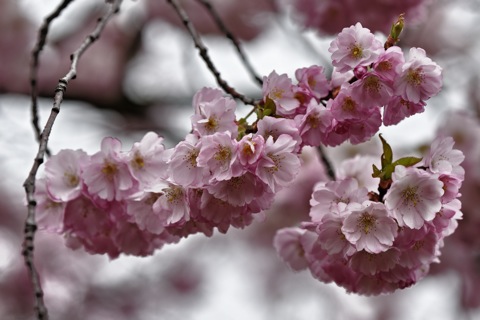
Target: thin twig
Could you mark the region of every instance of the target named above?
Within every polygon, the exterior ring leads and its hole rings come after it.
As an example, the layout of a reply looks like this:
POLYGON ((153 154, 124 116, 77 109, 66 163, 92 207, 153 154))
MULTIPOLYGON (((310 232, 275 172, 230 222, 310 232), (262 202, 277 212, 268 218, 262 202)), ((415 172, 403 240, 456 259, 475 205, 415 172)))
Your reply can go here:
POLYGON ((334 170, 332 165, 325 152, 325 151, 322 146, 318 146, 317 149, 321 158, 321 160, 325 168, 328 175, 332 181, 335 181, 336 179, 334 170))
MULTIPOLYGON (((62 12, 73 0, 63 0, 61 4, 48 16, 44 20, 38 32, 37 42, 32 52, 32 56, 30 68, 31 101, 31 109, 32 123, 35 134, 36 140, 40 144, 40 140, 41 132, 39 124, 38 107, 38 96, 37 79, 39 60, 39 56, 45 45, 47 36, 49 29, 50 25, 54 19, 56 19, 62 12)), ((47 147, 46 154, 50 156, 50 152, 47 147)))
POLYGON ((240 43, 236 37, 233 34, 226 26, 222 19, 216 10, 212 5, 209 0, 196 0, 200 3, 205 7, 212 17, 219 28, 225 35, 234 45, 239 56, 241 60, 253 79, 261 86, 263 85, 263 81, 261 77, 256 73, 251 64, 246 56, 240 43))
POLYGON ((23 248, 22 253, 29 272, 30 274, 35 296, 35 312, 38 320, 48 320, 48 311, 43 299, 43 292, 38 274, 34 264, 34 238, 37 227, 35 217, 36 201, 34 196, 35 190, 36 175, 39 168, 43 162, 47 147, 49 137, 56 117, 60 111, 60 107, 69 81, 76 78, 76 69, 78 61, 81 56, 91 44, 97 40, 108 21, 119 10, 122 0, 114 0, 109 9, 105 15, 99 19, 97 26, 93 32, 89 34, 80 46, 71 56, 71 67, 66 76, 60 79, 55 91, 54 103, 50 115, 40 136, 39 148, 33 164, 29 174, 23 185, 25 189, 28 206, 28 211, 25 223, 23 248))
POLYGON ((218 85, 227 93, 233 97, 242 101, 243 103, 256 106, 256 101, 243 95, 236 91, 233 87, 229 86, 227 82, 223 79, 213 63, 208 53, 207 49, 203 43, 197 31, 191 22, 188 16, 185 11, 180 5, 177 0, 166 0, 174 9, 180 18, 182 22, 187 29, 191 36, 196 48, 197 48, 202 59, 203 59, 207 66, 214 76, 216 80, 218 85))

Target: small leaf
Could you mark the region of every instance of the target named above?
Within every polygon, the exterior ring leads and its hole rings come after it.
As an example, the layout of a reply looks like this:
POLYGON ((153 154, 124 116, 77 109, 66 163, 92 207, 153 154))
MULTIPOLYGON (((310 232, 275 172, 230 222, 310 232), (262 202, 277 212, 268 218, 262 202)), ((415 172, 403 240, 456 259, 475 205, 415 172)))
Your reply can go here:
POLYGON ((395 164, 387 164, 382 170, 383 175, 382 180, 387 180, 391 178, 391 176, 395 169, 395 164))
POLYGON ((382 169, 386 167, 388 165, 392 163, 393 159, 393 154, 391 146, 390 146, 382 136, 381 133, 379 136, 382 142, 383 148, 383 153, 381 157, 381 159, 382 169))
POLYGON ((394 162, 394 165, 402 165, 406 167, 412 166, 418 163, 422 160, 422 158, 412 157, 405 157, 399 159, 394 162))
POLYGON ((373 171, 372 177, 375 178, 380 178, 381 176, 381 172, 382 174, 381 170, 379 170, 374 164, 372 165, 373 171))

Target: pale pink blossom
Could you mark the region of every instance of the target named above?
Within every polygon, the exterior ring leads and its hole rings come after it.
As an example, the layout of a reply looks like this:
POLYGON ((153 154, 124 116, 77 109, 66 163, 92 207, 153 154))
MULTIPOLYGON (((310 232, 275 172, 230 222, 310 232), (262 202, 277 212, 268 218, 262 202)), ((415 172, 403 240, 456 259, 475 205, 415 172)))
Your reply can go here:
POLYGON ((370 168, 374 164, 378 167, 380 167, 380 160, 378 156, 376 157, 364 155, 357 155, 353 158, 350 158, 343 161, 336 167, 336 176, 337 180, 343 180, 349 178, 354 178, 358 183, 359 188, 365 187, 368 191, 372 191, 376 192, 378 189, 380 178, 373 178, 371 170, 366 170, 366 168, 370 168))
POLYGON ((263 78, 263 85, 262 90, 265 102, 267 98, 274 102, 276 109, 276 113, 279 115, 286 116, 290 115, 295 114, 296 110, 300 105, 300 103, 295 97, 292 81, 289 77, 285 74, 278 75, 274 70, 268 76, 263 78))
POLYGON ((380 55, 373 65, 373 69, 377 75, 391 85, 393 85, 394 81, 401 71, 402 66, 405 62, 403 52, 400 47, 396 46, 392 46, 380 55))
POLYGON ((439 137, 434 140, 429 151, 424 160, 425 164, 432 173, 449 174, 459 178, 462 181, 464 177, 464 170, 460 165, 465 158, 461 150, 453 149, 455 142, 452 137, 439 137))
POLYGON ((265 143, 264 153, 261 159, 259 160, 256 173, 261 180, 268 184, 271 189, 275 192, 279 190, 282 187, 288 186, 293 180, 300 170, 300 160, 296 154, 292 153, 294 151, 296 144, 292 137, 286 134, 282 134, 275 141, 271 135, 265 143))
POLYGON ((314 65, 307 68, 300 68, 295 71, 295 75, 299 86, 305 89, 314 96, 317 100, 328 95, 330 88, 328 81, 324 73, 324 67, 314 65))
POLYGON ((238 158, 241 164, 246 168, 254 167, 256 163, 260 158, 262 154, 265 142, 265 140, 262 135, 246 134, 238 143, 238 158))
POLYGON ((228 97, 223 97, 221 91, 217 89, 203 88, 194 96, 194 102, 195 114, 191 116, 192 127, 194 132, 200 136, 212 134, 216 132, 231 132, 232 137, 236 137, 238 133, 238 127, 235 122, 235 116, 236 104, 234 100, 228 97))
POLYGON ((52 198, 47 191, 46 180, 45 178, 41 178, 36 181, 35 187, 36 215, 36 219, 38 226, 40 230, 47 230, 53 232, 63 232, 63 224, 65 207, 66 203, 61 201, 52 199, 52 198))
POLYGON ((197 166, 207 168, 210 172, 210 180, 216 179, 217 180, 227 180, 234 176, 241 174, 241 169, 239 163, 236 162, 237 156, 238 143, 230 137, 230 134, 225 132, 219 133, 218 132, 214 134, 202 137, 199 143, 200 151, 197 157, 197 166))
POLYGON ((126 196, 135 186, 135 178, 131 175, 124 156, 120 154, 121 142, 115 138, 107 137, 102 140, 101 146, 101 150, 92 156, 90 162, 84 169, 83 177, 89 193, 107 201, 120 200, 126 196))
POLYGON ((297 271, 303 270, 307 268, 308 263, 305 257, 305 252, 301 242, 301 238, 306 231, 299 228, 284 228, 277 231, 274 238, 273 243, 274 247, 281 258, 292 270, 297 271))
POLYGON ((190 211, 186 189, 181 186, 170 183, 163 182, 151 188, 146 190, 146 192, 158 193, 161 194, 152 205, 153 211, 163 223, 164 226, 175 224, 180 224, 190 220, 190 211))
POLYGON ((339 72, 346 72, 352 70, 358 66, 367 66, 374 62, 384 50, 382 43, 371 33, 369 29, 362 27, 361 23, 356 23, 355 25, 348 28, 344 28, 334 41, 331 42, 329 51, 332 55, 333 66, 337 67, 339 72))
POLYGON ((400 75, 396 79, 394 85, 394 93, 402 97, 404 100, 416 103, 427 100, 440 92, 443 83, 442 78, 442 68, 426 56, 425 50, 421 48, 410 48, 409 59, 402 67, 400 75))
POLYGON ((363 187, 359 187, 357 180, 349 178, 344 180, 324 182, 320 182, 315 185, 310 202, 312 207, 309 214, 313 222, 322 222, 325 216, 330 213, 335 213, 339 215, 345 215, 357 208, 365 201, 368 200, 367 189, 363 187))
POLYGON ((388 271, 392 269, 396 266, 399 261, 400 251, 395 248, 391 248, 385 251, 378 253, 370 253, 363 250, 356 253, 352 256, 350 260, 349 265, 352 269, 363 274, 368 275, 374 275, 380 272, 388 271))
POLYGON ((200 146, 197 144, 193 144, 187 141, 182 141, 175 146, 173 153, 168 163, 169 165, 169 176, 171 180, 177 184, 187 187, 203 187, 210 177, 208 168, 198 166, 197 161, 200 151, 200 146))
POLYGON ((389 211, 397 221, 400 226, 406 226, 410 228, 418 229, 422 227, 426 221, 430 221, 434 219, 437 213, 441 208, 441 197, 444 193, 443 188, 443 183, 435 176, 414 168, 407 168, 397 165, 395 171, 392 176, 393 182, 385 197, 385 205, 389 211))
POLYGON ((280 135, 284 134, 288 135, 294 139, 296 143, 295 150, 296 151, 300 150, 301 139, 299 130, 296 123, 293 119, 277 118, 269 116, 265 116, 265 117, 258 121, 257 126, 258 131, 257 132, 258 135, 262 135, 266 141, 271 135, 275 141, 280 135))
POLYGON ((68 201, 76 198, 81 194, 83 186, 82 177, 83 167, 86 166, 89 161, 89 157, 83 150, 62 150, 52 157, 45 163, 45 172, 46 186, 49 194, 54 200, 63 201, 68 201))
POLYGON ((170 152, 165 150, 163 143, 163 138, 158 136, 155 132, 147 132, 140 142, 134 143, 131 149, 126 156, 126 160, 131 173, 137 180, 141 182, 142 186, 147 187, 155 184, 156 180, 166 178, 168 156, 170 152))
POLYGON ((332 120, 332 115, 330 110, 328 110, 322 105, 313 100, 311 100, 304 115, 298 115, 295 119, 299 124, 299 128, 302 141, 304 145, 315 146, 319 146, 324 139, 325 141, 325 132, 330 125, 332 120))
POLYGON ((383 203, 369 202, 364 202, 364 208, 353 210, 345 219, 341 230, 348 241, 354 245, 358 251, 365 250, 366 252, 375 254, 386 251, 390 249, 397 234, 397 223, 389 215, 383 203))
POLYGON ((388 103, 393 94, 393 90, 390 85, 390 84, 383 80, 376 72, 372 71, 367 73, 358 80, 354 82, 351 86, 351 95, 354 97, 356 101, 361 101, 361 103, 367 106, 372 107, 379 107, 383 106, 388 103))
POLYGON ((433 262, 437 258, 438 242, 439 239, 437 234, 434 229, 426 231, 423 237, 420 237, 411 242, 407 248, 403 248, 401 252, 399 263, 402 266, 408 268, 416 268, 420 267, 424 265, 428 265, 433 262))
POLYGON ((159 192, 147 192, 143 191, 136 194, 125 200, 126 213, 131 216, 133 220, 138 226, 140 230, 145 230, 151 233, 156 234, 160 234, 165 230, 164 225, 164 220, 159 217, 158 212, 153 211, 153 205, 163 193, 159 192))
POLYGON ((352 90, 353 86, 348 85, 344 85, 341 89, 337 96, 333 101, 330 107, 332 114, 336 120, 341 121, 353 119, 354 120, 365 119, 369 116, 371 107, 376 107, 378 106, 366 104, 365 101, 353 96, 352 90))
POLYGON ((345 236, 342 232, 342 227, 345 216, 340 216, 328 213, 322 218, 322 223, 318 224, 316 231, 318 234, 318 240, 323 249, 331 255, 337 254, 341 254, 344 256, 350 256, 357 251, 353 245, 347 240, 345 236))
POLYGON ((423 100, 416 103, 409 101, 405 100, 399 96, 393 96, 388 102, 384 108, 383 117, 383 121, 384 125, 388 126, 397 124, 404 119, 418 113, 422 113, 426 104, 423 100))

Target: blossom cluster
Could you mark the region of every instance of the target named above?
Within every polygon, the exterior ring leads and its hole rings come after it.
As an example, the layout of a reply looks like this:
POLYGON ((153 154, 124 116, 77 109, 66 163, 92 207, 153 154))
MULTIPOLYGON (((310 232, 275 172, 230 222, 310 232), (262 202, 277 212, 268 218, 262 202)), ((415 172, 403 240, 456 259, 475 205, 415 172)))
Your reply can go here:
POLYGON ((392 46, 385 50, 382 42, 373 35, 370 30, 358 24, 344 29, 330 45, 330 51, 334 68, 330 81, 323 73, 323 68, 319 66, 298 69, 295 74, 299 84, 294 85, 287 75, 273 72, 266 78, 263 88, 265 107, 267 111, 285 119, 289 119, 293 126, 297 126, 304 145, 316 146, 321 145, 336 146, 348 140, 354 145, 369 140, 379 129, 382 123, 387 126, 397 124, 405 118, 417 113, 423 112, 427 100, 440 92, 442 85, 442 69, 428 57, 422 48, 411 48, 407 60, 399 46, 392 46))
POLYGON ((138 255, 148 255, 164 244, 174 242, 193 233, 201 232, 210 237, 215 227, 221 232, 226 232, 230 226, 241 228, 251 223, 255 214, 269 207, 276 192, 290 183, 297 174, 301 164, 298 155, 300 141, 288 134, 277 132, 267 118, 258 122, 258 132, 246 134, 239 138, 235 115, 236 104, 234 100, 223 96, 221 90, 204 88, 194 96, 193 103, 195 114, 191 117, 192 133, 171 149, 165 149, 162 138, 152 132, 147 133, 141 141, 134 144, 130 151, 123 152, 120 140, 109 137, 103 139, 100 152, 90 155, 81 150, 63 150, 49 159, 45 166, 45 178, 38 181, 36 193, 39 210, 38 220, 40 227, 63 233, 67 239, 67 244, 72 248, 82 246, 91 253, 107 253, 111 258, 123 253, 138 255))
MULTIPOLYGON (((433 143, 431 149, 422 161, 412 166, 396 165, 390 179, 381 179, 378 193, 371 187, 376 184, 371 181, 357 179, 355 175, 345 175, 334 181, 318 183, 314 188, 311 200, 310 221, 303 223, 300 227, 283 229, 276 233, 274 244, 281 258, 294 270, 300 270, 308 268, 314 277, 323 282, 333 282, 351 292, 368 295, 386 293, 413 285, 427 274, 431 263, 437 262, 445 237, 453 233, 462 214, 460 210, 459 189, 464 178, 464 171, 460 164, 464 158, 462 151, 453 149, 454 142, 451 137, 436 139, 433 143)), ((351 160, 348 166, 356 166, 351 160)), ((363 162, 360 157, 354 161, 363 162)))

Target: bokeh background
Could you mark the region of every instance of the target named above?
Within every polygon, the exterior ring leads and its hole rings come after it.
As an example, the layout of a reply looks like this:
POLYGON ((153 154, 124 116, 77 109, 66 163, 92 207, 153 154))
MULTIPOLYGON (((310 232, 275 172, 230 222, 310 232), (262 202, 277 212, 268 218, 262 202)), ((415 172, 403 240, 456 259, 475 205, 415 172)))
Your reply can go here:
MULTIPOLYGON (((116 260, 66 248, 62 235, 37 232, 35 258, 43 283, 51 319, 184 319, 188 320, 207 319, 309 319, 480 319, 480 173, 480 37, 480 3, 476 0, 443 1, 439 0, 422 1, 356 0, 329 1, 285 0, 212 0, 224 21, 240 41, 256 72, 263 77, 273 70, 293 76, 295 69, 317 64, 330 71, 328 47, 335 34, 358 21, 379 33, 386 33, 397 15, 406 11, 406 28, 399 44, 404 47, 421 46, 444 70, 444 91, 428 103, 426 112, 403 121, 400 125, 380 130, 398 154, 419 152, 423 146, 429 145, 439 130, 451 133, 466 154, 468 168, 463 192, 464 217, 455 235, 447 239, 440 264, 433 266, 431 275, 413 287, 388 296, 366 297, 346 294, 343 289, 318 282, 307 273, 293 273, 278 259, 271 241, 277 229, 294 225, 308 215, 308 201, 313 184, 325 178, 324 170, 315 153, 306 153, 304 169, 294 186, 277 195, 275 205, 260 219, 245 230, 230 230, 227 235, 217 234, 210 238, 195 235, 157 251, 154 256, 141 258, 122 255, 116 260)), ((107 27, 101 37, 83 56, 78 66, 78 77, 69 84, 62 108, 53 130, 49 146, 54 154, 63 148, 82 149, 91 154, 98 151, 102 136, 120 137, 126 150, 150 129, 163 136, 168 147, 174 146, 190 130, 191 98, 203 86, 216 87, 214 79, 198 55, 191 40, 173 11, 163 0, 124 0, 120 13, 107 27)), ((32 164, 37 148, 30 118, 29 65, 39 26, 44 18, 59 4, 59 0, 1 0, 0 5, 0 214, 0 320, 33 319, 33 294, 20 251, 26 210, 22 185, 32 164)), ((73 2, 51 26, 47 44, 41 56, 39 69, 40 117, 42 125, 49 113, 56 84, 68 71, 70 55, 95 26, 96 21, 105 11, 105 2, 98 0, 79 0, 73 2)), ((246 70, 229 40, 221 34, 206 10, 194 0, 182 0, 222 76, 234 88, 252 98, 261 97, 261 89, 246 70)), ((380 155, 379 145, 373 141, 357 146, 344 145, 326 150, 335 167, 356 153, 380 155)), ((239 104, 239 116, 250 110, 239 104)))

